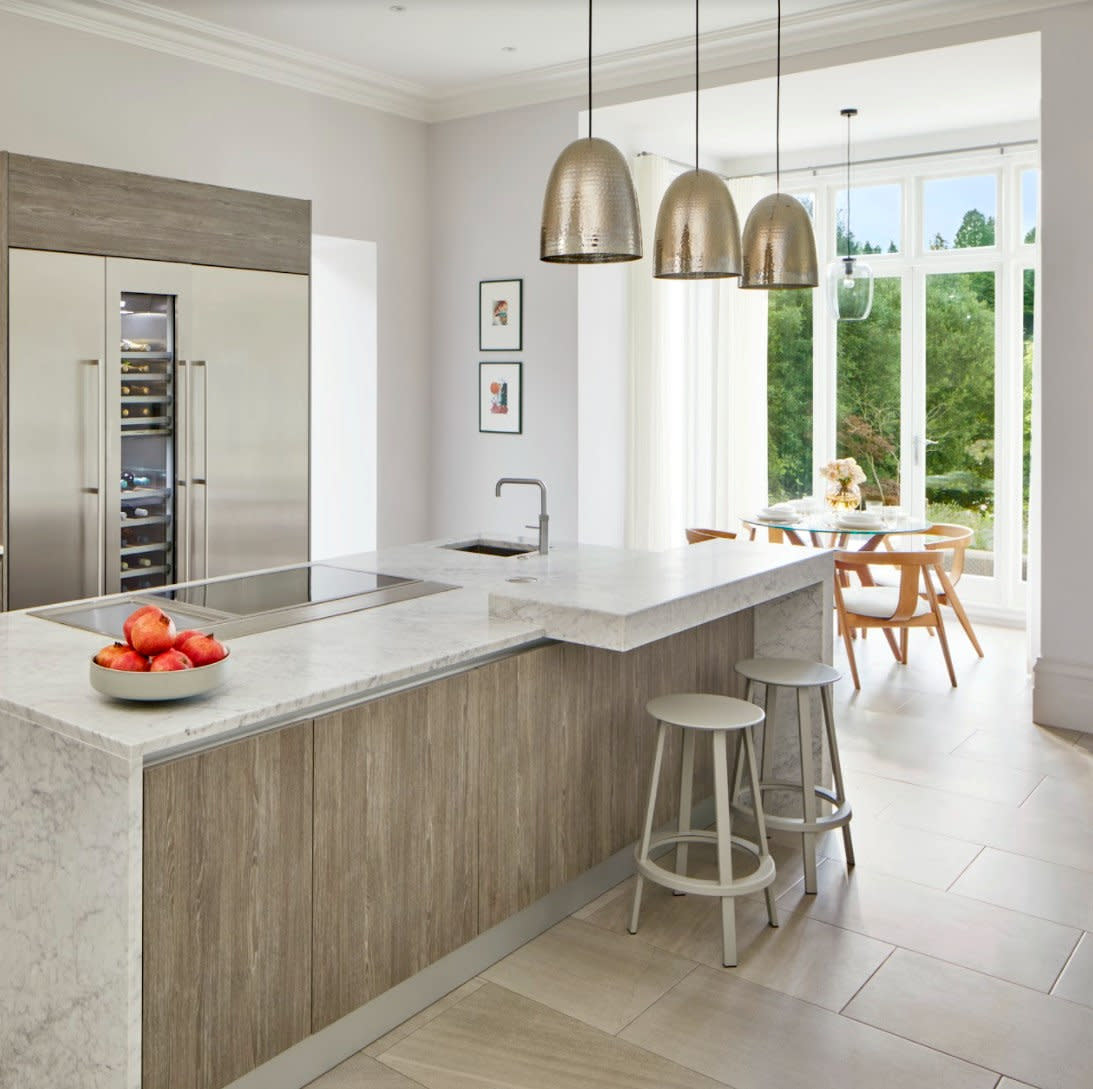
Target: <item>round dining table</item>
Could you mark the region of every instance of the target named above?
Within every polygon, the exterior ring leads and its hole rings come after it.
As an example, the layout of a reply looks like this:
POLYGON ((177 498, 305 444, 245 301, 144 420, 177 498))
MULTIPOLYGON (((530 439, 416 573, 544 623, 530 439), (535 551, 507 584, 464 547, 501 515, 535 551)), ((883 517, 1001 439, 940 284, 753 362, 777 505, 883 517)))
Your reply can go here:
POLYGON ((889 536, 922 534, 930 528, 931 522, 905 516, 888 525, 851 528, 841 521, 835 512, 822 511, 800 515, 783 521, 755 518, 742 519, 745 525, 754 529, 767 528, 771 541, 777 543, 785 539, 796 545, 808 544, 802 535, 806 535, 811 544, 817 547, 848 549, 852 538, 859 551, 873 551, 889 536))

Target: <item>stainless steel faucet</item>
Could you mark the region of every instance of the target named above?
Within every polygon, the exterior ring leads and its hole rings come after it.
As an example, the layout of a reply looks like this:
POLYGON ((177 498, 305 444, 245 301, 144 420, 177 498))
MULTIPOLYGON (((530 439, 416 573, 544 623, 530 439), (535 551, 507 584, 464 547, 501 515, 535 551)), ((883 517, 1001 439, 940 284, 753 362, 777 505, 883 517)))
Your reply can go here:
MULTIPOLYGON (((549 519, 547 511, 547 492, 545 484, 540 479, 524 478, 501 478, 497 483, 495 489, 495 496, 500 497, 502 486, 506 484, 519 484, 537 486, 541 492, 541 511, 538 522, 539 540, 538 552, 547 556, 549 544, 549 519)), ((536 528, 535 525, 529 525, 525 528, 536 528)))

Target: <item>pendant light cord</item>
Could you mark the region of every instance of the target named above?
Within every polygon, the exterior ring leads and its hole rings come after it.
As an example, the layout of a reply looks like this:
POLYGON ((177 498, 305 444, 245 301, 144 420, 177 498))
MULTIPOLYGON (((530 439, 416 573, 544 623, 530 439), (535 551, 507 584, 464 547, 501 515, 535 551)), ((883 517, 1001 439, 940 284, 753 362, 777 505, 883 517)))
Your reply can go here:
POLYGON ((776 56, 776 191, 781 192, 780 177, 780 157, 781 73, 782 19, 782 1, 778 0, 777 5, 777 33, 776 56))
POLYGON ((851 260, 851 161, 851 122, 853 114, 848 111, 847 116, 847 203, 846 256, 847 262, 851 260))
POLYGON ((699 0, 695 0, 695 171, 699 170, 699 0))
POLYGON ((592 0, 589 0, 588 9, 588 76, 587 80, 588 86, 588 113, 589 117, 588 126, 588 138, 592 139, 592 27, 592 0))

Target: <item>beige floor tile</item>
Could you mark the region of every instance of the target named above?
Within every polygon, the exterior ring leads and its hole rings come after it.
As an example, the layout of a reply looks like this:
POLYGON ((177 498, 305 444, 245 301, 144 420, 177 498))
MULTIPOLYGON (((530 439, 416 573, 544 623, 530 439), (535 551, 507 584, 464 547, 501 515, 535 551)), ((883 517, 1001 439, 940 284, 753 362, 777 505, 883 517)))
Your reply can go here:
POLYGON ((381 1060, 429 1089, 692 1089, 723 1089, 708 1078, 495 985, 488 984, 390 1049, 381 1060))
MULTIPOLYGON (((856 859, 873 871, 885 873, 939 889, 948 888, 980 852, 982 845, 968 842, 907 826, 867 819, 863 820, 852 819, 851 827, 856 859)), ((841 835, 829 834, 825 839, 824 852, 831 858, 844 859, 841 835)))
POLYGON ((989 1066, 1008 1076, 1045 1089, 1088 1089, 1093 1083, 1093 1010, 905 950, 897 950, 848 1006, 846 1015, 975 1063, 989 1066))
POLYGON ((898 749, 890 748, 886 753, 855 751, 843 752, 843 763, 846 768, 929 788, 1006 803, 1019 804, 1035 790, 1043 778, 1041 773, 1019 770, 943 754, 922 752, 909 740, 898 749))
POLYGON ((1093 1008, 1093 935, 1086 932, 1052 991, 1053 995, 1093 1008))
POLYGON ((1072 737, 1058 734, 1035 726, 1030 726, 1021 730, 978 731, 952 751, 954 755, 1072 780, 1084 783, 1093 791, 1093 753, 1075 745, 1072 737))
POLYGON ((848 713, 836 721, 841 751, 874 750, 883 752, 886 745, 904 747, 910 740, 920 752, 948 753, 973 736, 977 729, 974 725, 961 722, 914 719, 902 713, 865 712, 848 713))
POLYGON ((614 1035, 692 970, 696 962, 671 954, 648 943, 636 941, 629 935, 610 932, 580 920, 566 919, 488 969, 481 977, 614 1035))
POLYGON ((865 818, 876 816, 900 799, 905 796, 913 796, 914 792, 921 789, 900 781, 844 767, 844 776, 847 793, 856 819, 860 822, 865 818))
POLYGON ((1079 733, 1076 739, 1076 744, 1087 751, 1093 752, 1093 733, 1079 733))
POLYGON ((627 882, 624 880, 606 891, 571 914, 571 918, 585 919, 594 914, 617 897, 625 893, 627 882))
POLYGON ((848 878, 839 864, 828 860, 818 870, 818 895, 809 896, 797 885, 779 900, 779 908, 804 912, 811 917, 887 942, 1045 991, 1050 989, 1080 936, 1077 930, 953 893, 941 891, 870 870, 860 863, 848 878))
POLYGON ((923 788, 907 787, 879 816, 880 824, 893 823, 908 825, 1032 857, 1093 871, 1093 837, 1084 823, 1060 819, 1055 814, 1001 803, 995 803, 923 788))
POLYGON ((914 1089, 993 1089, 997 1075, 886 1033, 869 1029, 848 1019, 733 976, 700 967, 624 1031, 621 1037, 739 1089, 914 1089))
POLYGON ((997 1089, 1038 1089, 1038 1087, 1029 1086, 1027 1083, 1017 1081, 1009 1078, 1003 1077, 998 1084, 997 1089))
POLYGON ((364 1054, 375 1057, 380 1056, 394 1044, 466 997, 482 986, 482 981, 476 978, 468 981, 375 1041, 364 1049, 364 1054))
POLYGON ((1093 873, 1019 855, 987 848, 953 885, 952 892, 1085 930, 1093 929, 1093 873))
POLYGON ((309 1084, 305 1089, 418 1089, 413 1081, 361 1051, 327 1073, 309 1084))
POLYGON ((1058 818, 1061 823, 1065 821, 1093 824, 1093 792, 1086 783, 1069 781, 1048 775, 1022 805, 1022 809, 1030 813, 1058 818))

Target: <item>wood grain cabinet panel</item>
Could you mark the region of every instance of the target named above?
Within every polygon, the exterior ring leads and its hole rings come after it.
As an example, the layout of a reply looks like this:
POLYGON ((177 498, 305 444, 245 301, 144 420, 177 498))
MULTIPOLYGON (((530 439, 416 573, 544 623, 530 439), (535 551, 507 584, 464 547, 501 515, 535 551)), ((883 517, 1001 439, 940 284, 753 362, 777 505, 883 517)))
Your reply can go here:
POLYGON ((219 1089, 311 1033, 312 728, 310 722, 253 737, 147 769, 144 776, 143 1089, 219 1089))
POLYGON ((487 666, 315 721, 314 1032, 322 1028, 474 938, 477 932, 477 786, 478 724, 497 680, 487 666))
POLYGON ((8 199, 9 245, 17 247, 307 274, 310 268, 310 201, 34 157, 10 154, 9 159, 8 199))

